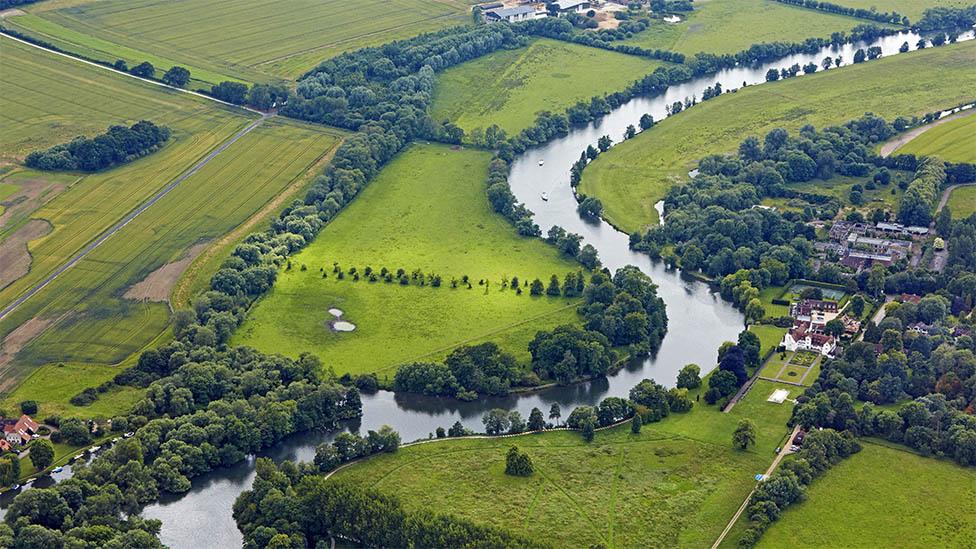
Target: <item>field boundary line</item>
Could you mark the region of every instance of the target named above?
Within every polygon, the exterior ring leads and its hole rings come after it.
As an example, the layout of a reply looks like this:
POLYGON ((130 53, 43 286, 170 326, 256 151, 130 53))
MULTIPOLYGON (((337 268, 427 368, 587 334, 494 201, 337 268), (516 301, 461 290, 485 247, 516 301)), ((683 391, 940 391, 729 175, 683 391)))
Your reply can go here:
POLYGON ((6 307, 0 311, 0 321, 7 316, 23 303, 80 261, 109 238, 169 193, 183 182, 202 168, 213 159, 241 138, 262 124, 270 115, 262 113, 261 117, 254 121, 221 144, 202 159, 180 175, 168 185, 159 191, 104 232, 65 263, 59 267, 45 279, 32 287, 6 307))
POLYGON ((53 54, 127 77, 164 88, 198 97, 233 108, 240 109, 256 114, 266 116, 266 113, 245 106, 233 104, 202 93, 172 86, 160 81, 139 77, 127 72, 122 71, 111 67, 90 61, 68 53, 57 51, 11 35, 0 29, 0 35, 7 38, 28 46, 53 54))

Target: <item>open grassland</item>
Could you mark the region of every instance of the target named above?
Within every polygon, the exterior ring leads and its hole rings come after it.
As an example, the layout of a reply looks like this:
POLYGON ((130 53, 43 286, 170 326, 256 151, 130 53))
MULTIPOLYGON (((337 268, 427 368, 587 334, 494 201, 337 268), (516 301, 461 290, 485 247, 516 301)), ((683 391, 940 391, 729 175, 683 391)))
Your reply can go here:
POLYGON ((469 21, 468 6, 462 0, 364 0, 353 2, 338 0, 289 0, 284 2, 267 0, 183 0, 172 2, 149 0, 110 0, 83 2, 57 2, 52 6, 28 8, 29 14, 7 19, 13 28, 51 42, 66 50, 104 61, 126 60, 130 66, 149 59, 160 74, 174 64, 187 67, 194 78, 207 83, 234 78, 249 81, 265 81, 276 78, 294 79, 323 60, 343 52, 385 43, 469 21))
POLYGON ((439 76, 431 112, 433 120, 449 120, 467 131, 497 124, 511 136, 531 125, 539 112, 546 111, 561 112, 578 101, 621 89, 650 73, 663 63, 657 61, 549 39, 540 39, 521 49, 500 51, 449 69, 439 76))
POLYGON ((851 8, 872 9, 882 12, 895 12, 908 17, 912 23, 918 22, 926 9, 936 7, 953 7, 960 8, 972 5, 971 0, 887 0, 881 3, 874 0, 837 0, 833 3, 851 8))
POLYGON ((281 119, 272 119, 240 139, 79 262, 0 322, 0 337, 22 334, 23 329, 46 328, 23 344, 19 353, 0 373, 0 386, 7 389, 38 365, 62 361, 116 364, 163 334, 169 321, 168 295, 182 271, 172 265, 199 252, 203 246, 234 228, 289 186, 337 144, 337 135, 325 128, 281 119))
MULTIPOLYGON (((843 207, 855 207, 859 210, 865 212, 878 208, 884 210, 897 211, 900 200, 904 192, 899 186, 900 182, 912 180, 914 174, 911 172, 891 170, 892 180, 889 185, 877 185, 875 189, 869 189, 864 187, 871 177, 859 177, 836 176, 827 180, 816 180, 800 183, 791 184, 791 188, 801 192, 806 192, 835 197, 843 207), (854 206, 850 201, 850 191, 854 184, 861 184, 863 201, 862 205, 854 206)), ((761 204, 784 210, 802 211, 806 206, 815 206, 800 198, 782 198, 764 197, 761 204)))
POLYGON ((75 363, 59 364, 46 365, 36 370, 24 380, 22 384, 5 398, 0 406, 4 410, 17 410, 20 402, 27 400, 36 400, 40 406, 36 418, 42 418, 52 416, 93 418, 127 414, 135 403, 141 396, 143 390, 125 386, 114 388, 104 393, 99 393, 99 399, 89 406, 81 407, 70 404, 69 400, 84 388, 97 386, 111 379, 121 371, 113 366, 75 363))
POLYGON ((836 465, 808 488, 806 501, 786 510, 778 522, 774 523, 760 540, 759 547, 949 547, 958 548, 971 547, 976 537, 976 470, 959 466, 952 462, 923 457, 910 452, 864 442, 862 451, 836 465))
POLYGON ((673 415, 658 423, 645 425, 639 435, 631 434, 629 425, 598 432, 589 445, 576 432, 553 432, 502 439, 457 439, 402 448, 398 453, 378 456, 340 471, 335 478, 369 485, 400 497, 408 507, 446 513, 518 532, 534 540, 558 547, 707 547, 717 536, 754 485, 753 475, 765 471, 783 434, 791 406, 765 403, 768 386, 758 387, 728 415, 698 403, 690 413, 673 415), (742 452, 731 446, 731 434, 740 417, 751 417, 759 428, 759 445, 742 452), (536 472, 529 479, 504 475, 506 451, 513 445, 530 455, 536 472))
POLYGON ((917 156, 936 156, 950 162, 976 162, 976 113, 970 114, 931 128, 913 139, 903 146, 896 149, 895 154, 913 154, 917 156))
POLYGON ((976 71, 971 70, 976 57, 976 42, 970 41, 940 48, 932 48, 778 82, 748 87, 700 104, 663 121, 632 139, 619 144, 597 158, 584 172, 580 192, 600 198, 604 206, 604 217, 628 233, 658 221, 653 204, 664 197, 670 186, 686 179, 686 174, 704 155, 734 152, 743 138, 751 135, 762 137, 777 126, 794 131, 807 123, 821 127, 845 122, 871 111, 890 120, 900 115, 918 115, 971 99, 971 91, 976 84, 976 71), (912 74, 912 79, 898 78, 895 74, 912 74))
POLYGON ((655 19, 649 29, 636 35, 625 43, 647 48, 671 50, 690 55, 702 52, 718 54, 735 53, 758 43, 779 41, 788 42, 800 42, 809 37, 827 38, 832 32, 846 31, 866 21, 849 17, 800 8, 779 3, 772 0, 707 0, 703 2, 694 2, 694 12, 680 14, 683 21, 673 24, 655 19))
POLYGON ((561 258, 556 250, 538 239, 519 237, 507 221, 490 210, 484 188, 489 152, 452 149, 444 146, 414 145, 391 162, 373 182, 306 249, 292 258, 292 268, 281 272, 273 290, 254 307, 232 342, 291 356, 310 350, 338 372, 379 372, 411 360, 438 358, 460 344, 495 341, 526 359, 526 346, 537 330, 576 320, 574 301, 562 298, 532 297, 501 289, 501 279, 516 276, 524 282, 537 277, 547 281, 553 273, 562 277, 579 266, 561 258), (350 267, 414 271, 442 275, 442 287, 401 286, 395 283, 356 281, 349 275, 340 281, 332 270, 335 262, 346 272, 350 267), (338 307, 357 328, 354 332, 336 333, 329 329, 329 307, 338 307), (459 282, 457 288, 451 288, 451 279, 461 280, 464 275, 471 277, 472 289, 459 282), (489 282, 487 288, 478 284, 483 278, 489 282))
POLYGON ((976 212, 976 186, 967 186, 954 189, 950 195, 947 205, 954 219, 962 219, 968 217, 976 212))

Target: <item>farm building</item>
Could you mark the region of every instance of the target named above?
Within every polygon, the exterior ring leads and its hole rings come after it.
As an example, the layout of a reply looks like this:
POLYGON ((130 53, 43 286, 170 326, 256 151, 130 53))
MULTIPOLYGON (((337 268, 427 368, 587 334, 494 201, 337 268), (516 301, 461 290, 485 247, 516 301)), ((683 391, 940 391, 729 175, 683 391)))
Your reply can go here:
POLYGON ((505 21, 513 23, 514 22, 530 20, 536 18, 536 9, 530 6, 519 6, 510 8, 498 8, 485 11, 484 14, 485 20, 490 23, 505 21))
POLYGON ((558 0, 554 3, 558 8, 558 12, 561 14, 582 13, 590 9, 592 5, 590 1, 576 0, 558 0))
POLYGON ((33 435, 37 433, 38 425, 32 418, 27 415, 23 415, 17 420, 3 420, 4 440, 11 445, 20 445, 29 443, 33 435))

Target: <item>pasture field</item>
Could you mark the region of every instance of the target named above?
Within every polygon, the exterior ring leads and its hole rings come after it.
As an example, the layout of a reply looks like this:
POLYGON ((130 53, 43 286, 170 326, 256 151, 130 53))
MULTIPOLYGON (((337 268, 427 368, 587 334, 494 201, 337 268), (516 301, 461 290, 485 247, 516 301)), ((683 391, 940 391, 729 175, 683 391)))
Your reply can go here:
POLYGON ((640 435, 631 434, 629 424, 596 433, 593 443, 584 442, 579 433, 560 431, 501 439, 454 439, 402 448, 396 453, 377 456, 336 473, 336 479, 363 483, 399 497, 409 507, 447 513, 518 532, 535 540, 556 546, 657 547, 706 547, 714 540, 753 486, 753 474, 765 471, 785 430, 791 406, 765 403, 766 386, 757 389, 727 415, 698 403, 689 414, 673 414, 661 422, 644 425, 640 435), (759 445, 746 451, 735 450, 730 443, 735 424, 748 413, 760 428, 759 445), (521 478, 504 475, 505 454, 512 445, 529 454, 536 470, 532 477, 521 478))
POLYGON ((837 0, 836 4, 851 8, 872 9, 889 12, 894 11, 909 17, 910 21, 914 23, 920 19, 926 9, 936 7, 949 7, 962 8, 973 4, 968 0, 888 0, 882 3, 872 0, 837 0))
POLYGON ((809 546, 858 547, 971 547, 976 535, 976 515, 972 511, 976 496, 976 470, 963 467, 949 461, 919 456, 906 450, 882 446, 869 441, 862 443, 862 451, 838 464, 808 487, 806 501, 791 507, 765 532, 757 547, 766 548, 809 546))
POLYGON ((25 400, 36 400, 40 406, 36 417, 41 418, 52 416, 89 418, 103 416, 126 415, 141 396, 143 391, 134 387, 124 386, 116 387, 105 393, 100 393, 97 401, 88 406, 82 407, 72 405, 69 401, 84 388, 97 386, 111 379, 121 371, 117 367, 103 365, 71 363, 65 364, 60 363, 46 365, 32 372, 19 387, 4 398, 0 404, 0 408, 7 411, 19 409, 19 403, 25 400))
POLYGON ((67 0, 26 8, 27 15, 8 17, 7 22, 15 29, 55 44, 63 49, 107 62, 122 58, 131 66, 145 60, 152 62, 159 75, 175 64, 187 67, 198 83, 212 84, 227 79, 261 82, 276 79, 295 79, 321 61, 344 52, 406 38, 470 21, 469 7, 463 0, 363 0, 358 2, 302 0, 279 2, 268 0, 224 0, 218 3, 201 0, 184 0, 162 3, 152 0, 83 1, 67 0))
POLYGON ((810 37, 827 38, 832 32, 846 31, 867 21, 845 16, 825 13, 782 4, 771 0, 709 0, 694 3, 695 11, 680 14, 683 20, 673 24, 658 20, 652 21, 652 27, 624 42, 633 45, 653 49, 665 49, 691 55, 701 52, 717 54, 730 54, 746 49, 754 44, 777 41, 790 42, 800 42, 810 37))
POLYGON ((778 127, 794 131, 807 123, 820 127, 841 123, 870 111, 891 120, 900 115, 918 115, 971 99, 971 90, 976 84, 976 73, 970 69, 976 57, 976 42, 970 41, 939 48, 932 48, 778 82, 748 87, 702 103, 660 122, 650 129, 600 155, 584 172, 579 192, 600 198, 604 206, 604 218, 628 233, 658 222, 653 206, 673 184, 685 181, 687 172, 705 155, 733 152, 747 135, 761 136, 778 127), (914 75, 911 79, 891 78, 896 73, 914 75))
POLYGON ((327 128, 274 118, 244 136, 37 294, 0 322, 0 337, 23 340, 23 330, 32 334, 9 365, 0 371, 0 388, 8 389, 34 368, 52 362, 118 363, 166 332, 170 311, 166 299, 189 260, 207 245, 249 218, 301 176, 338 142, 337 135, 327 128))
POLYGON ((947 205, 954 219, 961 219, 976 213, 976 186, 965 186, 953 190, 950 195, 947 205))
POLYGON ((273 290, 255 306, 231 342, 292 356, 309 350, 338 373, 391 372, 390 368, 407 361, 438 358, 458 345, 491 340, 525 360, 527 343, 538 330, 577 320, 573 299, 528 296, 527 287, 519 297, 512 289, 502 290, 501 280, 515 276, 525 282, 537 277, 547 281, 552 274, 563 275, 580 267, 537 238, 519 237, 509 223, 490 209, 483 185, 491 153, 415 143, 385 167, 378 177, 303 251, 291 258, 292 269, 281 271, 273 290), (443 277, 442 287, 354 280, 350 275, 339 281, 332 268, 337 262, 341 269, 404 269, 408 275, 416 269, 443 277), (331 306, 343 310, 344 319, 357 325, 355 332, 333 333, 327 324, 331 306), (473 289, 460 282, 452 289, 450 281, 468 275, 473 289), (488 280, 487 288, 478 282, 488 280))
POLYGON ((439 76, 430 115, 435 120, 449 120, 469 133, 476 128, 484 129, 495 123, 511 136, 534 123, 537 114, 543 111, 561 112, 580 100, 588 101, 591 97, 618 90, 654 71, 662 62, 550 39, 540 39, 531 43, 528 47, 516 50, 502 50, 446 70, 439 76))
POLYGON ((897 149, 894 154, 913 154, 917 156, 936 156, 950 162, 962 162, 971 163, 976 162, 976 113, 971 113, 931 128, 897 149))

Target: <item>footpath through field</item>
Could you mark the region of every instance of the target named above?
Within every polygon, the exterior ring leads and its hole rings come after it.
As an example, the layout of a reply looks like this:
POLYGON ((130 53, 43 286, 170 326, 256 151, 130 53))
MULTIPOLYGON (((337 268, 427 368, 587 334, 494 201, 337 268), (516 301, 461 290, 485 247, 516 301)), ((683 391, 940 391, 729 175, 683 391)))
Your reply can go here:
POLYGON ((973 110, 965 109, 948 116, 944 116, 933 122, 913 129, 882 145, 879 152, 880 156, 884 158, 888 157, 900 148, 920 135, 933 128, 956 119, 973 114, 973 110))

